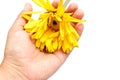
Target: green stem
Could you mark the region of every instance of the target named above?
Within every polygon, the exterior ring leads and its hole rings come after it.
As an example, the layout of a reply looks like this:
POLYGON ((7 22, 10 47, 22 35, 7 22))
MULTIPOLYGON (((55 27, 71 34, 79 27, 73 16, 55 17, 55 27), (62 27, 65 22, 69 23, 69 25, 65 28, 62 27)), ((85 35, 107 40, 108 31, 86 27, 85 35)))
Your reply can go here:
POLYGON ((63 5, 65 8, 66 8, 68 4, 70 1, 71 0, 66 0, 63 5))

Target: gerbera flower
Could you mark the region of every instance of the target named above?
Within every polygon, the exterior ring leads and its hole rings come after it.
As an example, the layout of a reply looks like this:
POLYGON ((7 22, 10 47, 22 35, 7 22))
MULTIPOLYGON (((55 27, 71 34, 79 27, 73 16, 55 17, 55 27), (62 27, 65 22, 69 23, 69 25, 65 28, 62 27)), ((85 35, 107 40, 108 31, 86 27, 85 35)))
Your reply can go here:
POLYGON ((42 51, 50 52, 51 53, 57 51, 55 50, 59 50, 62 49, 64 53, 69 53, 72 49, 74 47, 78 47, 78 43, 77 41, 80 37, 76 31, 71 24, 71 22, 84 22, 84 20, 80 20, 72 17, 72 13, 66 13, 65 11, 65 7, 64 7, 65 5, 63 4, 63 0, 60 0, 60 1, 57 8, 54 7, 50 2, 50 0, 31 0, 34 2, 45 10, 44 12, 39 11, 37 12, 26 12, 22 14, 22 18, 23 17, 29 21, 24 27, 25 30, 31 34, 33 40, 34 38, 36 42, 36 44, 35 42, 36 47, 40 49, 42 51), (40 15, 38 19, 39 20, 34 20, 33 18, 28 16, 30 14, 37 14, 35 13, 40 13, 40 15))

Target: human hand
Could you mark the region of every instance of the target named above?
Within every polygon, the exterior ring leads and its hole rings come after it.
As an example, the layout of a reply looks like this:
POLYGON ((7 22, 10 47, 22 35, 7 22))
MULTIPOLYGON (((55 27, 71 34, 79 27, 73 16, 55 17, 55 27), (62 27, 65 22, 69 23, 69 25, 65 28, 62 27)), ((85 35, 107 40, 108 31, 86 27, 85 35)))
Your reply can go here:
MULTIPOLYGON (((51 54, 50 54, 43 52, 39 52, 41 51, 37 48, 36 48, 34 44, 34 40, 32 40, 29 33, 25 32, 24 28, 23 27, 27 22, 23 17, 22 19, 21 15, 23 12, 32 11, 32 7, 31 5, 27 3, 25 6, 25 7, 21 13, 18 16, 10 30, 9 30, 6 44, 5 51, 4 59, 0 67, 0 75, 6 79, 3 80, 45 80, 47 79, 56 72, 59 68, 65 61, 67 59, 68 55, 63 53, 62 51, 56 51, 55 53, 51 54)), ((73 12, 73 14, 72 16, 79 19, 82 19, 83 15, 83 11, 79 10, 77 5, 73 3, 73 4, 70 5, 66 11, 67 12, 73 12)), ((72 23, 72 24, 76 30, 79 34, 80 36, 83 30, 83 25, 80 23, 72 23)), ((54 0, 53 5, 56 7, 58 3, 58 0, 54 0)))

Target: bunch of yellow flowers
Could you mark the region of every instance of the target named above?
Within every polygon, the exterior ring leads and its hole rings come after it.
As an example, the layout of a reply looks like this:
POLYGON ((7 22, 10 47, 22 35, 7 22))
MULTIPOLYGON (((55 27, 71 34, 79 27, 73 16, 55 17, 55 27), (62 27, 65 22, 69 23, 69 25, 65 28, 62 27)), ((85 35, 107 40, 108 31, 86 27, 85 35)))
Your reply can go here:
POLYGON ((41 13, 38 19, 39 20, 35 20, 31 17, 27 15, 32 14, 36 14, 36 13, 36 12, 28 12, 23 13, 22 16, 23 17, 29 21, 26 25, 25 23, 24 29, 31 34, 32 40, 33 38, 36 42, 35 43, 36 47, 40 49, 40 51, 45 51, 51 53, 52 53, 58 50, 62 49, 64 53, 69 53, 72 49, 74 47, 78 47, 78 43, 77 41, 80 37, 77 32, 73 27, 71 24, 71 22, 84 22, 84 20, 80 20, 72 17, 72 13, 67 13, 65 12, 65 8, 63 4, 63 0, 60 0, 59 4, 58 2, 58 6, 56 9, 50 2, 50 0, 31 0, 35 3, 44 9, 46 10, 43 13, 39 12, 38 11, 37 13, 40 13, 41 13))

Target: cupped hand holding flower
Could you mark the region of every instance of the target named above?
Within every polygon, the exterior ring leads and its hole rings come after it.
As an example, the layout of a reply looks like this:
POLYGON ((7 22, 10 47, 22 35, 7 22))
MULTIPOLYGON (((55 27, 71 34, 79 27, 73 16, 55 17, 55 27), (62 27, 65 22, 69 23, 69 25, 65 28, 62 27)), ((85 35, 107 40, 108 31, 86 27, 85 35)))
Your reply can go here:
POLYGON ((73 12, 67 12, 65 11, 66 6, 70 0, 65 0, 65 3, 64 0, 59 0, 58 6, 56 7, 53 6, 50 2, 50 0, 31 0, 35 3, 40 7, 44 9, 44 11, 40 11, 36 12, 33 11, 25 12, 21 15, 30 22, 24 25, 24 30, 25 28, 26 32, 30 33, 31 37, 31 38, 35 40, 35 43, 36 47, 40 49, 40 51, 49 52, 47 53, 52 53, 58 50, 62 50, 65 53, 69 53, 72 49, 74 47, 78 47, 78 43, 77 41, 80 37, 76 30, 75 30, 71 24, 73 22, 83 22, 86 20, 75 19, 77 18, 72 17, 73 12), (39 16, 37 20, 36 20, 28 15, 32 14, 36 14, 39 13, 39 16))
MULTIPOLYGON (((52 54, 49 54, 45 52, 40 52, 40 50, 39 49, 35 47, 35 41, 31 38, 30 34, 25 31, 23 27, 28 21, 21 17, 21 14, 25 12, 32 11, 32 9, 31 5, 27 3, 25 6, 25 7, 21 13, 18 16, 16 20, 10 30, 9 30, 6 44, 5 51, 4 59, 0 67, 0 80, 45 80, 47 79, 56 72, 63 63, 64 63, 68 56, 67 54, 63 54, 65 53, 61 50, 56 51, 52 54)), ((83 15, 83 12, 79 9, 78 9, 77 5, 73 3, 74 4, 70 4, 70 5, 66 11, 67 12, 71 12, 73 13, 72 16, 78 19, 82 19, 83 15)), ((83 30, 83 25, 80 23, 72 23, 73 26, 80 36, 83 30)), ((53 4, 55 8, 56 6, 57 8, 58 1, 59 0, 54 0, 53 4)))

